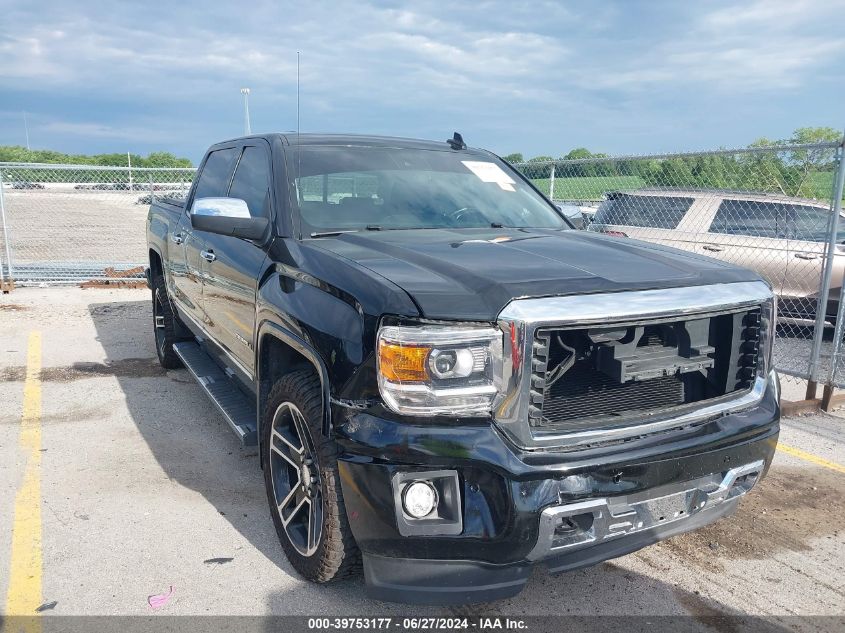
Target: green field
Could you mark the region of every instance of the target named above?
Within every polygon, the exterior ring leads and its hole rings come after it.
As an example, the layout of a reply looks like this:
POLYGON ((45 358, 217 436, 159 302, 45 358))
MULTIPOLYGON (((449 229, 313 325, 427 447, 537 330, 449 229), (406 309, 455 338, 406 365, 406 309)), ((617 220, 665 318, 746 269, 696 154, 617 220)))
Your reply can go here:
MULTIPOLYGON (((601 200, 605 192, 619 190, 631 190, 649 186, 645 180, 638 176, 598 176, 594 177, 559 177, 555 179, 554 200, 601 200)), ((829 200, 831 196, 834 176, 833 172, 818 172, 810 174, 800 187, 797 196, 819 200, 829 200)), ((717 183, 711 189, 730 189, 754 191, 758 190, 779 193, 777 182, 774 178, 768 187, 761 187, 756 183, 745 183, 745 187, 738 183, 717 183)), ((544 194, 549 195, 550 178, 531 178, 531 182, 544 194)), ((789 194, 791 189, 797 189, 799 182, 794 182, 784 187, 789 194)), ((697 189, 702 188, 699 183, 689 187, 697 189)))
POLYGON ((829 200, 833 192, 834 172, 817 172, 809 174, 805 187, 803 188, 806 192, 807 197, 823 200, 829 200))
MULTIPOLYGON (((556 178, 553 197, 557 199, 570 200, 601 200, 604 193, 610 191, 636 189, 645 186, 645 182, 638 176, 597 176, 595 177, 580 177, 556 178)), ((530 179, 536 187, 545 194, 549 194, 550 179, 546 178, 530 179)))

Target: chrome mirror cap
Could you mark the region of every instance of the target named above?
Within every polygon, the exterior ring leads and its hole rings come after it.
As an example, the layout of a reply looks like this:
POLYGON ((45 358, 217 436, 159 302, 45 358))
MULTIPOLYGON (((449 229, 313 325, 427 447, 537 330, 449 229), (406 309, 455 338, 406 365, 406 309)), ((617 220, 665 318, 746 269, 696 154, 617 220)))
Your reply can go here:
POLYGON ((191 215, 219 217, 242 218, 251 218, 247 204, 243 199, 222 197, 207 197, 205 198, 198 198, 194 200, 191 210, 191 215))

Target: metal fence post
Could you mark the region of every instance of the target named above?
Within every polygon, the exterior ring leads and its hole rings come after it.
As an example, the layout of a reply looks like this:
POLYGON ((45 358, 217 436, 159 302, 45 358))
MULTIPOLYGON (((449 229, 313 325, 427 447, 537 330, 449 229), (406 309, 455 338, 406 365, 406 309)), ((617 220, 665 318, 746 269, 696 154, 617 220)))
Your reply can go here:
POLYGON ((6 263, 8 274, 8 282, 2 272, 2 261, 0 261, 0 290, 5 293, 13 288, 14 280, 13 266, 10 241, 5 208, 3 170, 0 168, 0 227, 2 230, 6 256, 6 263))
MULTIPOLYGON (((845 183, 845 161, 843 161, 843 153, 845 149, 845 136, 844 136, 837 153, 838 163, 831 204, 831 215, 828 227, 828 239, 825 251, 825 263, 823 271, 820 290, 816 306, 816 317, 812 350, 808 368, 808 384, 805 399, 812 399, 816 397, 818 365, 824 333, 824 327, 833 269, 833 260, 835 249, 843 191, 843 183, 845 183)), ((839 329, 840 325, 838 320, 835 328, 839 329)))
POLYGON ((837 313, 832 345, 831 361, 826 383, 824 387, 822 401, 822 409, 829 410, 833 396, 833 392, 836 385, 836 376, 840 361, 840 357, 842 353, 843 341, 843 330, 845 326, 842 319, 845 319, 845 280, 843 278, 838 300, 837 313))
MULTIPOLYGON (((837 314, 832 344, 831 361, 826 384, 824 388, 822 406, 827 411, 830 407, 833 394, 837 368, 843 345, 843 333, 845 314, 845 277, 841 283, 837 309, 837 314)), ((845 138, 843 138, 843 145, 840 149, 840 158, 834 190, 834 212, 837 219, 841 210, 841 203, 845 181, 845 138)))
POLYGON ((555 164, 553 163, 551 167, 550 178, 549 199, 553 201, 554 199, 555 171, 555 164))

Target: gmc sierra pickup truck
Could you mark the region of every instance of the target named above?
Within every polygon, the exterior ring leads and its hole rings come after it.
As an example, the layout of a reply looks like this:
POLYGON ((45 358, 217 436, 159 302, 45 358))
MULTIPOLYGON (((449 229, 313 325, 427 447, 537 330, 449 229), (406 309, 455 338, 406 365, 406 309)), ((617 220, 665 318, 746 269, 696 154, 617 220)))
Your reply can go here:
POLYGON ((779 430, 779 382, 770 364, 775 306, 772 290, 757 274, 716 260, 646 243, 573 229, 563 214, 510 165, 486 151, 468 148, 458 134, 444 143, 368 136, 273 134, 226 141, 209 148, 186 201, 153 200, 148 219, 149 271, 157 355, 164 368, 187 367, 244 445, 257 445, 273 522, 290 564, 306 579, 321 583, 348 576, 362 567, 368 594, 383 600, 439 604, 494 600, 519 593, 533 564, 546 564, 554 573, 591 565, 712 522, 734 511, 740 499, 763 477, 773 457, 779 430))

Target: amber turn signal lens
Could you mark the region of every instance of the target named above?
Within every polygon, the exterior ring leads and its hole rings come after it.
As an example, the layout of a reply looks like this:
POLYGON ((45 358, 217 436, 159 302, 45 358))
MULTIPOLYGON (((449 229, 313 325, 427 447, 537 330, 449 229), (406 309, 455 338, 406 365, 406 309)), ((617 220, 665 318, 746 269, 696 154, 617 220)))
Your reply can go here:
POLYGON ((379 341, 379 365, 382 376, 387 380, 391 382, 424 381, 428 379, 428 374, 426 368, 426 360, 431 349, 430 347, 402 345, 379 341))

